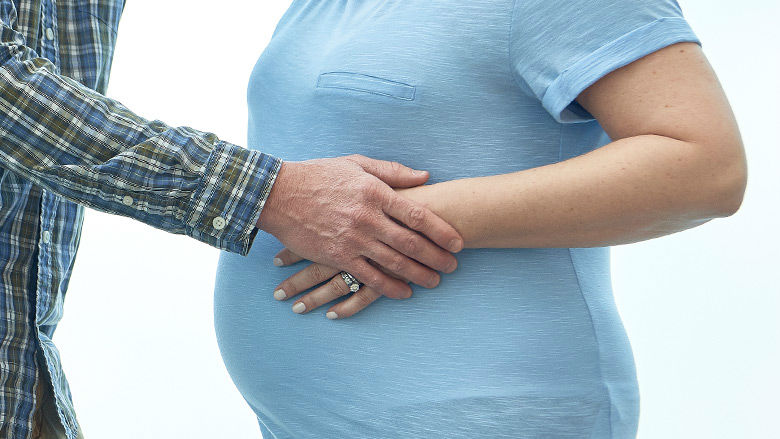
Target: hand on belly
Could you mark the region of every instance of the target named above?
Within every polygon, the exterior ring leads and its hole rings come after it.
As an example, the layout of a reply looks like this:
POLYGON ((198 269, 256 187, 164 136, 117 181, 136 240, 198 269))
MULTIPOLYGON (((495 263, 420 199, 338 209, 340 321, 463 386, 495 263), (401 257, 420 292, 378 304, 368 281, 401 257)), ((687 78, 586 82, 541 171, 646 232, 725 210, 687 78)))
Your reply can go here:
POLYGON ((439 283, 439 277, 435 270, 450 272, 454 270, 457 261, 449 251, 458 252, 463 246, 463 240, 453 227, 422 205, 395 193, 388 184, 403 187, 418 186, 427 180, 427 175, 395 163, 370 159, 359 155, 345 157, 283 163, 257 223, 258 228, 271 234, 297 254, 330 267, 346 270, 375 291, 393 298, 409 297, 412 291, 408 284, 399 280, 400 276, 424 287, 433 288, 439 283), (386 268, 381 271, 376 265, 386 268), (403 227, 397 220, 409 227, 403 227))
MULTIPOLYGON (((368 286, 353 282, 350 278, 341 275, 342 271, 319 263, 312 263, 281 282, 274 290, 274 297, 278 300, 285 300, 295 296, 328 280, 328 282, 318 287, 296 300, 292 306, 292 311, 298 313, 305 313, 313 310, 326 303, 348 294, 353 293, 350 297, 332 306, 325 315, 330 319, 337 319, 351 316, 362 310, 383 295, 368 286)), ((297 263, 304 259, 285 248, 274 257, 274 264, 279 266, 297 263)), ((393 275, 381 267, 376 266, 387 274, 408 283, 407 279, 393 275)))

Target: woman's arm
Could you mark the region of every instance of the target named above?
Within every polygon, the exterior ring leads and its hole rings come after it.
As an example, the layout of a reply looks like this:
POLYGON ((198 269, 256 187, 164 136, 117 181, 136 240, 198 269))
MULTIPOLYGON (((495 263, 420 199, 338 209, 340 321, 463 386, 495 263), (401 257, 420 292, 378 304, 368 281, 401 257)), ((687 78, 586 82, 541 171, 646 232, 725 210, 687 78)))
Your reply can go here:
MULTIPOLYGON (((714 218, 732 215, 741 204, 746 184, 747 172, 744 150, 737 125, 725 95, 699 46, 694 43, 678 43, 652 53, 601 78, 578 96, 577 101, 595 117, 613 141, 593 151, 558 163, 508 174, 450 181, 397 191, 424 204, 459 231, 467 247, 577 247, 602 246, 634 242, 672 233, 693 227, 714 218)), ((331 281, 294 300, 293 312, 308 312, 349 292, 335 269, 318 264, 311 264, 279 284, 274 295, 278 300, 293 297, 326 280, 331 281)), ((348 298, 330 307, 327 317, 343 318, 356 314, 381 296, 370 288, 364 287, 348 298)), ((279 264, 286 265, 300 261, 300 257, 285 249, 277 255, 279 264)))
POLYGON ((744 149, 735 119, 725 95, 700 46, 694 43, 678 43, 650 54, 605 76, 580 94, 577 101, 595 117, 613 141, 591 152, 554 164, 502 175, 463 179, 399 190, 404 196, 423 203, 457 229, 465 240, 466 247, 588 247, 630 243, 673 233, 699 225, 713 218, 731 215, 739 208, 745 190, 747 174, 744 149))

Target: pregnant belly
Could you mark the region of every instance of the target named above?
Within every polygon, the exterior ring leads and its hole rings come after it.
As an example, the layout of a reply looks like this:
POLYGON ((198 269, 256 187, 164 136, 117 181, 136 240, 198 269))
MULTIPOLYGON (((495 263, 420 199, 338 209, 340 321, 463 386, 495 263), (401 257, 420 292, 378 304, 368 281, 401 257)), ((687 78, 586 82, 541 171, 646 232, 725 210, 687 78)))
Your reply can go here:
MULTIPOLYGON (((403 407, 428 407, 447 401, 477 401, 481 398, 543 397, 582 398, 601 393, 598 348, 589 314, 567 249, 467 249, 458 254, 459 266, 455 273, 443 276, 440 286, 430 290, 415 286, 411 299, 395 300, 383 296, 357 315, 340 320, 328 320, 324 314, 335 301, 301 316, 290 311, 292 300, 276 301, 272 295, 275 285, 304 266, 274 267, 272 257, 282 246, 275 238, 260 231, 247 257, 222 251, 215 284, 215 323, 219 346, 227 369, 239 390, 261 419, 282 428, 292 428, 296 420, 310 426, 346 418, 363 425, 380 413, 403 407)), ((570 405, 566 416, 575 416, 570 405)))

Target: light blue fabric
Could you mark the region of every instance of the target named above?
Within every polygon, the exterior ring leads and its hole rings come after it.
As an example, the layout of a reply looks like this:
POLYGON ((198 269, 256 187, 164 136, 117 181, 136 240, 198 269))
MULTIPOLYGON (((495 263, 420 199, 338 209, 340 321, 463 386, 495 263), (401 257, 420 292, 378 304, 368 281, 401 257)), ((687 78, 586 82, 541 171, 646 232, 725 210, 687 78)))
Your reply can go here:
MULTIPOLYGON (((459 268, 432 291, 415 286, 413 298, 401 301, 383 297, 353 317, 332 321, 323 316, 330 304, 302 316, 290 311, 291 301, 277 302, 271 294, 278 283, 304 266, 274 268, 272 258, 282 246, 274 237, 260 232, 248 256, 221 253, 215 287, 215 326, 224 362, 237 387, 257 415, 265 438, 631 438, 636 436, 639 402, 633 355, 611 293, 609 248, 468 249, 458 254, 459 268)), ((249 147, 292 161, 358 153, 431 171, 431 182, 516 171, 545 165, 576 156, 610 142, 596 120, 573 100, 586 87, 610 71, 671 43, 698 40, 675 2, 666 0, 579 1, 417 0, 391 1, 295 0, 282 18, 248 81, 249 147)))

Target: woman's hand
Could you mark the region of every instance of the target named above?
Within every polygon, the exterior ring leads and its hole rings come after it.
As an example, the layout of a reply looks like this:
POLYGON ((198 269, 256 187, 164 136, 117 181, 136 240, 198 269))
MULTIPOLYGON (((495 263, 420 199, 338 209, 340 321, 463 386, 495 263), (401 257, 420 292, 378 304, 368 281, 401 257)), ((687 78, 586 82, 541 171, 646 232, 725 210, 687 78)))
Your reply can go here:
MULTIPOLYGON (((296 300, 292 306, 292 310, 297 313, 306 313, 317 308, 326 303, 350 293, 346 283, 340 274, 341 270, 317 263, 312 263, 285 280, 274 290, 274 297, 278 300, 285 300, 293 297, 329 279, 329 281, 296 300)), ((348 317, 353 315, 365 308, 382 295, 366 285, 362 285, 356 292, 346 299, 332 306, 325 315, 329 318, 334 319, 348 317)), ((274 257, 274 264, 278 266, 284 266, 296 263, 304 259, 285 248, 274 257)), ((390 275, 394 275, 378 267, 390 275)), ((399 278, 403 281, 408 282, 408 280, 399 278)))
MULTIPOLYGON (((317 308, 326 303, 350 293, 349 289, 340 274, 341 270, 317 263, 312 263, 288 278, 278 285, 274 292, 274 297, 278 300, 285 300, 293 297, 329 279, 329 281, 301 297, 293 303, 292 308, 295 313, 306 313, 317 308)), ((325 315, 329 318, 334 319, 349 317, 364 309, 382 295, 366 285, 362 285, 359 290, 346 299, 332 306, 325 315)), ((411 188, 400 188, 394 189, 398 194, 413 201, 418 202, 433 210, 430 200, 432 185, 422 185, 411 188)), ((304 259, 285 247, 274 257, 274 264, 278 266, 287 266, 298 262, 304 259)), ((372 264, 389 275, 408 283, 409 280, 395 275, 374 264, 372 264)), ((440 276, 436 272, 436 278, 426 287, 433 288, 440 282, 440 276)), ((401 298, 410 298, 410 295, 401 298)))

